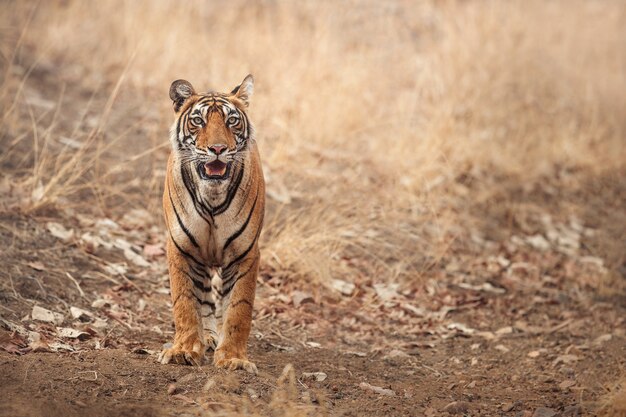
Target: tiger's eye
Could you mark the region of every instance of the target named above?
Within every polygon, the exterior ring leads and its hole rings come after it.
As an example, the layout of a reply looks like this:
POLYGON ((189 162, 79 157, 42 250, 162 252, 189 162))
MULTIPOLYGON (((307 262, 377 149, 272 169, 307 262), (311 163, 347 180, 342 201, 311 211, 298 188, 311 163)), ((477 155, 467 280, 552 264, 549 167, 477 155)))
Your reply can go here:
POLYGON ((230 116, 227 121, 228 124, 232 125, 237 123, 238 119, 238 117, 236 116, 230 116))
POLYGON ((194 117, 192 120, 193 123, 197 125, 202 125, 203 123, 203 119, 200 117, 194 117))

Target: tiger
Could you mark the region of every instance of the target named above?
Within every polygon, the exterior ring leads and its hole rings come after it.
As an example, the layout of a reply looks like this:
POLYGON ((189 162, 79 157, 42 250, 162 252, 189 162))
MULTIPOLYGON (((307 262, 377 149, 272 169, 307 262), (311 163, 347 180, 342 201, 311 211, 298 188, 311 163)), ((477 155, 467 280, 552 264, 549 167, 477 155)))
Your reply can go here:
POLYGON ((208 350, 214 350, 213 361, 215 366, 233 370, 242 369, 256 375, 258 367, 247 358, 247 341, 251 330, 252 316, 260 257, 258 241, 262 229, 265 210, 265 183, 253 127, 248 117, 247 111, 253 92, 254 79, 250 74, 229 93, 210 92, 198 94, 187 80, 176 80, 171 85, 169 93, 175 111, 175 120, 170 131, 171 150, 167 165, 163 197, 163 207, 167 233, 167 258, 175 333, 173 344, 163 349, 158 358, 161 364, 175 363, 193 365, 201 365, 208 350))

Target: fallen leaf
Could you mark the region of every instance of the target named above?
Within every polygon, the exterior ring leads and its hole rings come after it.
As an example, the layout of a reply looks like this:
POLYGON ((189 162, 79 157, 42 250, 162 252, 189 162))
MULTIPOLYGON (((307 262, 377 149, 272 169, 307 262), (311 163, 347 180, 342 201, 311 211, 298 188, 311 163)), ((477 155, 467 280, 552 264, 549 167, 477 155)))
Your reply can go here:
POLYGON ((566 364, 568 364, 576 362, 581 359, 577 356, 572 354, 564 354, 566 355, 561 355, 556 358, 553 362, 552 366, 556 366, 561 363, 566 364))
POLYGON ((393 390, 376 386, 371 385, 371 384, 364 382, 359 383, 359 387, 363 389, 372 391, 378 394, 389 396, 395 396, 396 394, 393 390))
POLYGON ((399 288, 399 284, 395 283, 389 284, 374 284, 373 287, 379 299, 383 301, 388 301, 395 298, 399 295, 397 291, 399 288))
POLYGON ((142 257, 142 256, 135 252, 130 248, 127 248, 123 250, 124 255, 128 260, 141 267, 149 267, 152 265, 147 261, 142 257))
POLYGON ((543 251, 550 249, 550 244, 548 240, 546 240, 546 238, 539 234, 531 236, 530 236, 525 239, 528 244, 534 248, 543 251))
POLYGON ((104 270, 110 274, 113 275, 122 275, 126 274, 127 270, 127 264, 125 263, 112 263, 114 264, 109 264, 105 266, 104 265, 104 270))
POLYGON ((470 335, 475 334, 476 330, 469 327, 464 324, 460 323, 449 323, 447 327, 448 330, 458 330, 460 333, 470 335))
POLYGON ((60 313, 53 312, 39 306, 34 306, 31 313, 31 318, 34 320, 61 325, 64 320, 64 315, 60 313))
POLYGON ((58 223, 54 222, 48 222, 46 225, 49 232, 55 237, 65 242, 67 242, 73 238, 74 234, 74 229, 67 229, 62 225, 58 223))
POLYGON ((71 316, 75 319, 78 319, 83 322, 87 322, 91 320, 93 318, 93 314, 90 312, 86 310, 73 306, 70 307, 70 312, 71 316))
POLYGON ((302 304, 307 303, 311 303, 315 302, 313 296, 309 293, 301 291, 293 291, 291 295, 293 304, 295 307, 299 307, 302 304))
POLYGON ((343 295, 347 296, 351 296, 354 292, 355 288, 355 284, 338 279, 334 279, 331 281, 331 285, 333 289, 339 292, 343 295))
POLYGON ((57 327, 57 332, 58 336, 62 338, 77 339, 82 341, 90 338, 91 334, 76 329, 70 328, 65 328, 57 327))
POLYGON ((355 351, 347 351, 343 353, 347 355, 351 355, 359 357, 366 357, 367 355, 367 353, 355 351))
POLYGON ((28 266, 38 271, 42 271, 46 268, 45 267, 43 264, 43 263, 37 261, 35 262, 31 262, 27 263, 28 266))
POLYGON ((490 282, 486 282, 480 285, 473 285, 466 283, 462 283, 458 284, 459 287, 464 289, 482 292, 487 292, 497 294, 502 294, 507 293, 505 289, 493 286, 490 282))
POLYGON ((592 343, 595 346, 599 346, 606 342, 611 340, 612 338, 612 334, 605 334, 596 338, 592 343))
POLYGON ((302 374, 302 379, 314 379, 319 382, 321 382, 327 379, 327 374, 323 372, 313 372, 309 373, 305 372, 303 373, 302 374))
POLYGON ((410 358, 410 355, 405 352, 398 349, 393 349, 385 355, 384 354, 383 359, 399 359, 410 358))
POLYGON ((509 326, 508 326, 501 328, 496 331, 496 335, 500 336, 513 333, 513 327, 509 326))

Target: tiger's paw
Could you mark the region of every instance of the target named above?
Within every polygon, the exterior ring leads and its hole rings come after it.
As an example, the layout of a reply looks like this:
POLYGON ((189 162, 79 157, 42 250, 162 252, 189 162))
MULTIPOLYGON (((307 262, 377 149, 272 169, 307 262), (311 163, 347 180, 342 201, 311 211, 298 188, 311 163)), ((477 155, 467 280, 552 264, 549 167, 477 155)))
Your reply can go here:
POLYGON ((186 347, 176 344, 172 347, 163 349, 158 358, 158 361, 162 364, 174 363, 184 365, 200 366, 203 362, 205 349, 201 342, 196 342, 190 347, 186 347))
POLYGON ((242 369, 252 374, 257 375, 258 371, 256 365, 246 359, 234 358, 228 359, 220 359, 215 362, 215 366, 227 369, 231 371, 242 369))

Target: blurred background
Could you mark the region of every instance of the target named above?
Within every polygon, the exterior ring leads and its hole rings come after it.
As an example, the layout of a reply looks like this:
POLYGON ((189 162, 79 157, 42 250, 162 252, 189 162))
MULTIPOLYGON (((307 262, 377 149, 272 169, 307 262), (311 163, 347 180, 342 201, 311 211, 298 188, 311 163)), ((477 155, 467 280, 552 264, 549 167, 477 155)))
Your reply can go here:
POLYGON ((247 410, 247 398, 289 415, 301 415, 299 405, 285 410, 283 397, 267 404, 284 364, 291 363, 291 389, 302 403, 352 415, 435 415, 453 405, 461 413, 498 415, 509 411, 534 415, 625 414, 626 216, 626 0, 510 0, 320 1, 0 0, 0 266, 0 366, 0 388, 23 409, 51 400, 70 410, 59 415, 85 415, 76 397, 111 416, 109 394, 120 408, 135 401, 183 414, 185 407, 240 404, 247 410), (152 358, 173 335, 166 266, 161 201, 173 111, 168 92, 173 79, 188 79, 198 91, 230 91, 250 72, 256 80, 249 116, 256 128, 267 185, 267 209, 261 243, 262 261, 250 348, 262 374, 254 380, 217 373, 217 388, 201 392, 206 373, 185 385, 186 403, 165 388, 179 368, 160 367, 152 358), (295 383, 294 371, 327 371, 318 382, 295 383), (53 350, 81 355, 39 355, 53 350), (389 387, 399 395, 380 400, 389 387), (46 322, 34 307, 49 309, 46 322), (319 402, 306 385, 320 389, 319 402), (28 373, 33 360, 42 371, 28 373))
MULTIPOLYGON (((626 116, 626 3, 622 1, 348 1, 344 2, 236 1, 94 1, 2 2, 1 160, 5 189, 12 188, 19 207, 29 212, 54 205, 115 215, 134 207, 148 208, 160 221, 160 197, 168 148, 168 128, 174 117, 167 94, 172 79, 185 78, 199 90, 229 91, 248 73, 255 74, 255 94, 250 111, 263 157, 270 202, 263 241, 266 262, 299 275, 327 281, 332 274, 367 272, 390 280, 415 279, 443 257, 453 242, 470 238, 500 240, 508 233, 502 227, 519 227, 524 221, 520 208, 534 204, 554 216, 594 216, 589 197, 567 205, 570 195, 596 195, 624 178, 626 116)), ((602 194, 623 210, 623 185, 602 194)), ((619 234, 602 251, 624 253, 619 234)), ((619 269, 624 257, 613 253, 612 266, 619 269)))

